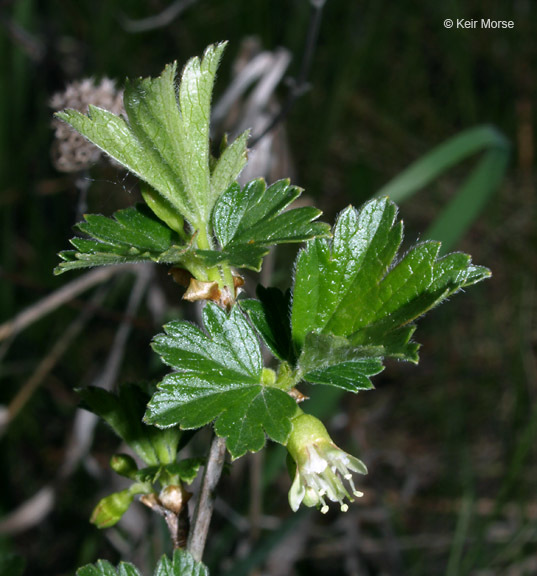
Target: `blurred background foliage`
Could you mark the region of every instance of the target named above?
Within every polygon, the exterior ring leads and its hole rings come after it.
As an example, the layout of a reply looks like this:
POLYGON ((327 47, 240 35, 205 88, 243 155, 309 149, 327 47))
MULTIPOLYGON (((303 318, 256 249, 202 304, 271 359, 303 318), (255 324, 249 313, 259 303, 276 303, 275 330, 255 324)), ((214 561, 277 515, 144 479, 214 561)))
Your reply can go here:
MULTIPOLYGON (((361 204, 417 159, 460 131, 484 124, 493 125, 511 144, 511 161, 500 187, 489 181, 483 209, 452 247, 471 253, 476 263, 491 267, 494 279, 455 298, 420 322, 421 361, 418 367, 393 363, 376 379, 377 391, 347 397, 311 388, 310 411, 330 416, 329 427, 338 444, 366 461, 371 472, 363 481, 364 498, 345 515, 308 511, 293 515, 285 502, 289 484, 279 446, 235 463, 221 484, 206 558, 214 574, 477 575, 537 574, 537 475, 535 439, 537 432, 535 157, 536 48, 537 5, 530 0, 405 1, 326 1, 306 92, 297 100, 271 144, 271 154, 280 159, 270 176, 291 176, 330 221, 347 203, 361 204), (444 18, 514 20, 513 30, 445 29, 444 18)), ((111 166, 100 164, 81 176, 56 173, 51 163, 50 97, 69 82, 85 77, 156 76, 170 60, 184 61, 217 40, 230 40, 216 86, 216 101, 232 80, 234 61, 244 55, 246 39, 254 37, 263 50, 288 49, 292 58, 286 76, 299 76, 312 8, 307 0, 194 0, 178 2, 127 0, 1 0, 0 5, 0 325, 76 278, 51 276, 87 194, 88 210, 109 214, 137 199, 134 182, 111 166), (159 14, 143 32, 134 29, 159 14)), ((98 288, 79 293, 18 333, 7 328, 0 343, 2 424, 0 454, 0 555, 23 554, 31 576, 71 575, 79 565, 104 557, 116 563, 120 557, 146 567, 168 547, 164 527, 138 507, 119 528, 101 533, 87 522, 94 504, 112 485, 107 462, 118 446, 111 432, 101 425, 91 432, 82 426, 75 389, 106 376, 118 382, 158 377, 164 372, 148 345, 165 318, 186 314, 180 306, 180 292, 162 270, 115 274, 98 288), (13 418, 7 419, 19 390, 26 391, 13 418), (73 449, 83 455, 70 467, 66 464, 73 449)), ((421 236, 444 212, 476 164, 480 155, 464 160, 401 204, 409 242, 421 236)), ((287 287, 295 251, 279 249, 262 280, 287 287)), ((467 212, 463 203, 444 226, 449 232, 467 212)), ((205 434, 200 432, 191 449, 203 454, 205 434)), ((285 101, 290 89, 282 81, 274 98, 285 101)))

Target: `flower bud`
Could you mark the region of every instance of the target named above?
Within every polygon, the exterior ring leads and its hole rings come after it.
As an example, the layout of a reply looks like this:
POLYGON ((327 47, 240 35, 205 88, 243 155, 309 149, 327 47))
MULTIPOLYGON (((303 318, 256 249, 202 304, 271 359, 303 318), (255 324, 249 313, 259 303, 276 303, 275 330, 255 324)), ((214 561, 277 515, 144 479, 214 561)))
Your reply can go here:
POLYGON ((117 523, 128 509, 134 498, 128 489, 123 491, 111 494, 100 500, 93 512, 90 521, 101 529, 111 527, 117 523))

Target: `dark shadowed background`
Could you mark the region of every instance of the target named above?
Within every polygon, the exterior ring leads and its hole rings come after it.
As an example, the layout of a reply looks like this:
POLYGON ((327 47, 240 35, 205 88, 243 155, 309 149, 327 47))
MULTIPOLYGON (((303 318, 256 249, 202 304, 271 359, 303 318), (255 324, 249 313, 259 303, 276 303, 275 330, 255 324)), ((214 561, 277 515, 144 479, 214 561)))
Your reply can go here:
MULTIPOLYGON (((120 447, 104 424, 93 428, 78 410, 77 387, 109 380, 158 379, 165 371, 148 344, 165 319, 184 316, 179 289, 162 270, 143 269, 90 278, 83 273, 52 276, 59 250, 66 249, 79 213, 87 210, 107 214, 133 203, 138 196, 134 180, 104 161, 82 172, 60 173, 51 165, 51 96, 73 81, 88 77, 117 79, 119 88, 124 77, 158 75, 166 63, 200 54, 210 42, 229 40, 216 87, 215 102, 221 102, 226 89, 256 55, 266 52, 269 63, 257 79, 263 106, 255 107, 255 86, 222 110, 214 136, 237 128, 245 117, 262 128, 291 98, 294 77, 304 89, 274 133, 261 141, 251 176, 265 175, 270 181, 287 175, 305 189, 305 201, 320 205, 328 222, 348 203, 360 205, 411 163, 458 132, 483 124, 494 126, 511 142, 508 173, 454 248, 471 253, 475 262, 490 267, 494 278, 456 297, 423 319, 415 337, 423 344, 419 367, 393 363, 375 380, 377 389, 354 396, 310 388, 310 409, 326 418, 337 444, 365 460, 371 473, 359 481, 366 496, 344 515, 334 510, 324 516, 314 510, 293 515, 287 504, 288 480, 282 447, 272 446, 261 455, 236 461, 221 482, 206 558, 213 574, 306 575, 518 576, 537 574, 537 473, 535 439, 537 432, 535 150, 537 43, 537 4, 531 0, 444 2, 404 0, 398 2, 326 0, 314 49, 305 52, 313 7, 307 0, 164 1, 118 0, 0 0, 0 417, 0 556, 13 552, 25 556, 30 576, 72 576, 78 566, 102 558, 133 561, 146 571, 169 546, 164 527, 139 505, 117 528, 100 532, 87 521, 98 498, 117 486, 108 469, 109 456, 120 447), (95 283, 83 290, 70 283, 66 297, 45 310, 42 300, 79 277, 95 283), (20 329, 5 323, 37 304, 37 313, 20 329), (480 18, 513 21, 513 29, 480 29, 480 18), (456 29, 460 18, 479 20, 476 29, 456 29), (303 55, 312 59, 306 79, 303 55), (456 21, 452 29, 444 26, 447 17, 456 21)), ((408 241, 414 241, 440 216, 481 157, 473 155, 400 204, 408 241)), ((288 288, 296 248, 279 248, 264 271, 263 281, 288 288)), ((192 449, 205 450, 203 432, 192 449)), ((250 292, 259 279, 247 277, 250 292)))

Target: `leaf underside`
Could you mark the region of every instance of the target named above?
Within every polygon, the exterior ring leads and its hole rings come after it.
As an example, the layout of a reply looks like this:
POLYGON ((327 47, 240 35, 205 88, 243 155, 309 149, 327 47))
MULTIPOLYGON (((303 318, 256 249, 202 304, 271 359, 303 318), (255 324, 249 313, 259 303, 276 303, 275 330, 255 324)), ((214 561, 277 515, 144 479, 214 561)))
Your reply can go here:
POLYGON ((88 238, 72 238, 71 243, 77 249, 60 252, 60 256, 64 261, 54 270, 57 275, 69 270, 105 265, 133 262, 150 261, 166 263, 178 263, 190 247, 181 244, 178 234, 154 216, 144 204, 138 204, 132 207, 117 211, 112 218, 93 214, 85 216, 85 221, 76 225, 77 229, 86 234, 88 238))
POLYGON ((149 397, 138 386, 125 384, 120 387, 118 396, 99 387, 89 387, 78 390, 87 408, 105 420, 118 436, 124 440, 148 466, 174 463, 176 458, 177 450, 181 432, 176 429, 161 430, 144 424, 142 420, 149 397))
POLYGON ((221 246, 220 250, 200 250, 182 242, 176 230, 181 224, 163 203, 154 205, 155 197, 148 188, 144 188, 144 196, 153 210, 142 204, 118 211, 111 218, 95 214, 85 215, 85 221, 75 227, 88 236, 70 239, 75 249, 61 252, 60 256, 64 261, 55 268, 55 275, 71 270, 106 265, 148 261, 178 266, 195 260, 210 268, 224 262, 232 266, 260 270, 263 258, 273 244, 296 242, 329 235, 328 224, 314 222, 321 212, 311 206, 284 211, 287 207, 302 192, 298 187, 290 186, 287 180, 280 181, 267 188, 263 180, 259 179, 247 184, 242 190, 238 184, 232 184, 218 200, 213 215, 214 232, 221 246))
POLYGON ((289 317, 291 298, 291 293, 289 289, 285 294, 278 289, 272 287, 266 288, 258 284, 256 291, 257 299, 240 300, 240 306, 247 312, 252 323, 274 356, 280 360, 288 362, 292 365, 297 361, 293 345, 289 317))

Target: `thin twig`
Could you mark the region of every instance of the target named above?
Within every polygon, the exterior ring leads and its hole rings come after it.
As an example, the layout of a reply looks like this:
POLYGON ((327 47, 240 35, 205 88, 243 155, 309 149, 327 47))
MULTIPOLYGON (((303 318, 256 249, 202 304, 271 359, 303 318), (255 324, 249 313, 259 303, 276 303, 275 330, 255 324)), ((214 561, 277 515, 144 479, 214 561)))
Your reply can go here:
MULTIPOLYGON (((55 479, 44 487, 14 510, 0 520, 0 533, 13 534, 22 532, 40 524, 43 520, 53 509, 57 494, 61 489, 66 480, 73 472, 78 464, 89 451, 93 437, 93 432, 98 419, 95 415, 79 408, 76 412, 72 432, 67 445, 63 462, 55 479)), ((137 278, 129 299, 126 309, 127 313, 117 331, 111 351, 102 373, 94 380, 93 384, 103 386, 110 389, 116 381, 125 351, 125 345, 130 329, 129 317, 135 315, 152 275, 152 265, 136 265, 133 269, 137 274, 137 278)))
POLYGON ((5 30, 6 34, 21 51, 32 60, 38 63, 42 61, 46 54, 46 48, 42 41, 21 26, 11 18, 6 17, 3 13, 0 13, 0 24, 5 30))
POLYGON ((162 28, 168 25, 180 15, 183 11, 196 2, 196 0, 177 0, 158 14, 153 16, 142 19, 132 19, 125 16, 120 16, 120 24, 127 32, 134 33, 144 32, 162 28))
POLYGON ((311 13, 305 47, 300 69, 297 78, 292 80, 290 84, 290 90, 286 101, 283 105, 280 110, 268 124, 261 134, 252 139, 249 147, 254 148, 264 137, 275 129, 287 116, 298 98, 299 98, 309 90, 308 78, 319 33, 322 16, 322 11, 326 0, 310 0, 311 8, 311 13))
POLYGON ((14 511, 0 519, 0 534, 7 534, 11 535, 20 533, 38 524, 48 515, 55 505, 56 499, 56 489, 53 483, 49 483, 43 487, 36 493, 24 502, 14 511))
POLYGON ((84 309, 67 328, 60 337, 54 344, 49 352, 40 362, 30 377, 19 390, 15 396, 10 402, 5 417, 0 424, 0 437, 4 434, 5 430, 21 411, 47 376, 62 357, 86 325, 94 313, 96 305, 100 304, 104 298, 104 293, 101 289, 91 301, 93 305, 84 309))
POLYGON ((272 68, 274 61, 274 55, 268 51, 263 51, 255 56, 248 62, 244 66, 237 74, 213 108, 212 113, 212 122, 219 125, 227 116, 232 108, 246 92, 248 88, 261 78, 272 68))
POLYGON ((119 272, 123 272, 127 269, 133 266, 126 263, 126 265, 111 267, 105 267, 89 272, 73 281, 67 284, 26 309, 10 320, 0 325, 0 341, 16 335, 32 324, 80 294, 96 285, 104 282, 119 272))
POLYGON ((190 552, 196 561, 201 561, 206 541, 213 510, 213 492, 220 478, 225 460, 225 440, 215 436, 211 445, 209 456, 206 464, 196 507, 193 518, 191 531, 188 540, 187 547, 190 552))
MULTIPOLYGON (((92 385, 101 387, 107 390, 111 390, 116 382, 125 353, 127 340, 132 327, 128 319, 134 316, 140 305, 145 292, 153 274, 153 264, 141 264, 135 268, 137 276, 125 310, 125 317, 116 332, 111 350, 103 370, 94 381, 92 385)), ((67 449, 62 471, 63 476, 69 475, 78 463, 89 450, 93 436, 93 430, 98 421, 98 416, 80 409, 76 413, 72 436, 67 449)))

